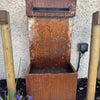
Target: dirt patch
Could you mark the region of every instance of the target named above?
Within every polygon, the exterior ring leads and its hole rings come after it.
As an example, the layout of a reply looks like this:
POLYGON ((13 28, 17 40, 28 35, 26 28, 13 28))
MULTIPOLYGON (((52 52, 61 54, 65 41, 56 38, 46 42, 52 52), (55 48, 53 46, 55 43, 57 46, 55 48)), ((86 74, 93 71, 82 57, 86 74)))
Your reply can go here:
MULTIPOLYGON (((26 94, 26 84, 25 79, 19 79, 17 85, 17 92, 19 92, 19 94, 23 95, 25 98, 26 94)), ((0 97, 1 95, 4 99, 4 95, 6 92, 6 96, 8 94, 7 91, 7 85, 6 80, 0 80, 0 97)))
MULTIPOLYGON (((77 100, 84 100, 86 98, 87 86, 87 79, 80 79, 78 80, 77 91, 77 98, 76 96, 77 100)), ((97 79, 96 88, 95 100, 100 100, 100 81, 98 80, 97 79)))

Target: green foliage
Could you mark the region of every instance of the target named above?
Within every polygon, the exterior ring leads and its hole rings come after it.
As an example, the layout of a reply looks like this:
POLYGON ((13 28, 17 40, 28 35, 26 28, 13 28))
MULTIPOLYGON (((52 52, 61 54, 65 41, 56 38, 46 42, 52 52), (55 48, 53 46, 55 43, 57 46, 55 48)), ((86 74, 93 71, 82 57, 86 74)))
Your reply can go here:
MULTIPOLYGON (((18 100, 24 100, 28 97, 29 99, 30 100, 31 100, 33 96, 30 96, 23 97, 23 94, 20 94, 20 90, 19 89, 15 96, 14 91, 10 94, 10 99, 9 97, 9 92, 7 96, 5 91, 4 96, 4 100, 9 100, 12 99, 10 100, 14 100, 16 98, 18 100)), ((15 87, 15 90, 18 82, 18 80, 20 71, 21 63, 21 57, 20 60, 18 70, 16 82, 15 87)), ((3 100, 3 99, 0 95, 0 100, 3 100)))
POLYGON ((2 96, 1 98, 0 96, 0 100, 3 100, 2 96))
MULTIPOLYGON (((16 86, 17 86, 19 76, 21 64, 21 57, 20 60, 18 70, 17 78, 16 82, 16 86)), ((16 88, 17 87, 15 87, 15 88, 16 88)))

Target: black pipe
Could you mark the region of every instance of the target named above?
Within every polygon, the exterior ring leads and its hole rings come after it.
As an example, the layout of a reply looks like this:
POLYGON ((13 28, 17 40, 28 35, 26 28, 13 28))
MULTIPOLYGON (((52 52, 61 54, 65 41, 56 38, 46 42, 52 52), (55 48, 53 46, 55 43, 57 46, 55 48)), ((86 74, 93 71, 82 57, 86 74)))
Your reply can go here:
POLYGON ((78 72, 80 65, 81 53, 80 51, 79 53, 79 58, 78 63, 77 72, 78 72))

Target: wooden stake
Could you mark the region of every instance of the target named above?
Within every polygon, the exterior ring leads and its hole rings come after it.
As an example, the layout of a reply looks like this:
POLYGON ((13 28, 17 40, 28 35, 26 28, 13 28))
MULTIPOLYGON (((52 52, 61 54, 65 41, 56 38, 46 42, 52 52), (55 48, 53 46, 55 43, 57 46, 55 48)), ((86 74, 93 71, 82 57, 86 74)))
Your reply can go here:
POLYGON ((93 14, 93 24, 92 28, 91 41, 90 57, 89 68, 88 82, 87 95, 87 100, 94 100, 95 98, 95 93, 96 83, 97 71, 99 58, 99 54, 100 42, 100 12, 97 12, 93 14))
POLYGON ((6 77, 8 90, 9 94, 10 100, 15 100, 12 98, 13 94, 15 94, 16 91, 15 86, 15 78, 14 73, 13 58, 12 50, 11 39, 11 34, 10 29, 9 16, 8 12, 4 11, 0 11, 0 19, 1 31, 3 46, 4 60, 5 63, 6 77))

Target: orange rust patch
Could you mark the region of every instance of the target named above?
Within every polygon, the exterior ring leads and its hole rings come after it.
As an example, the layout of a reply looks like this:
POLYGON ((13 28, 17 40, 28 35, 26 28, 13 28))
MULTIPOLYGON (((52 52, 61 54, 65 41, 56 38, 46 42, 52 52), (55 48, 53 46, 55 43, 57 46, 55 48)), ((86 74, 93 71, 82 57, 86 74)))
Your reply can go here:
POLYGON ((64 67, 64 66, 66 62, 70 62, 70 44, 69 27, 69 19, 65 19, 57 18, 59 19, 51 18, 34 18, 34 21, 30 28, 30 49, 31 63, 35 65, 37 67, 64 67))

